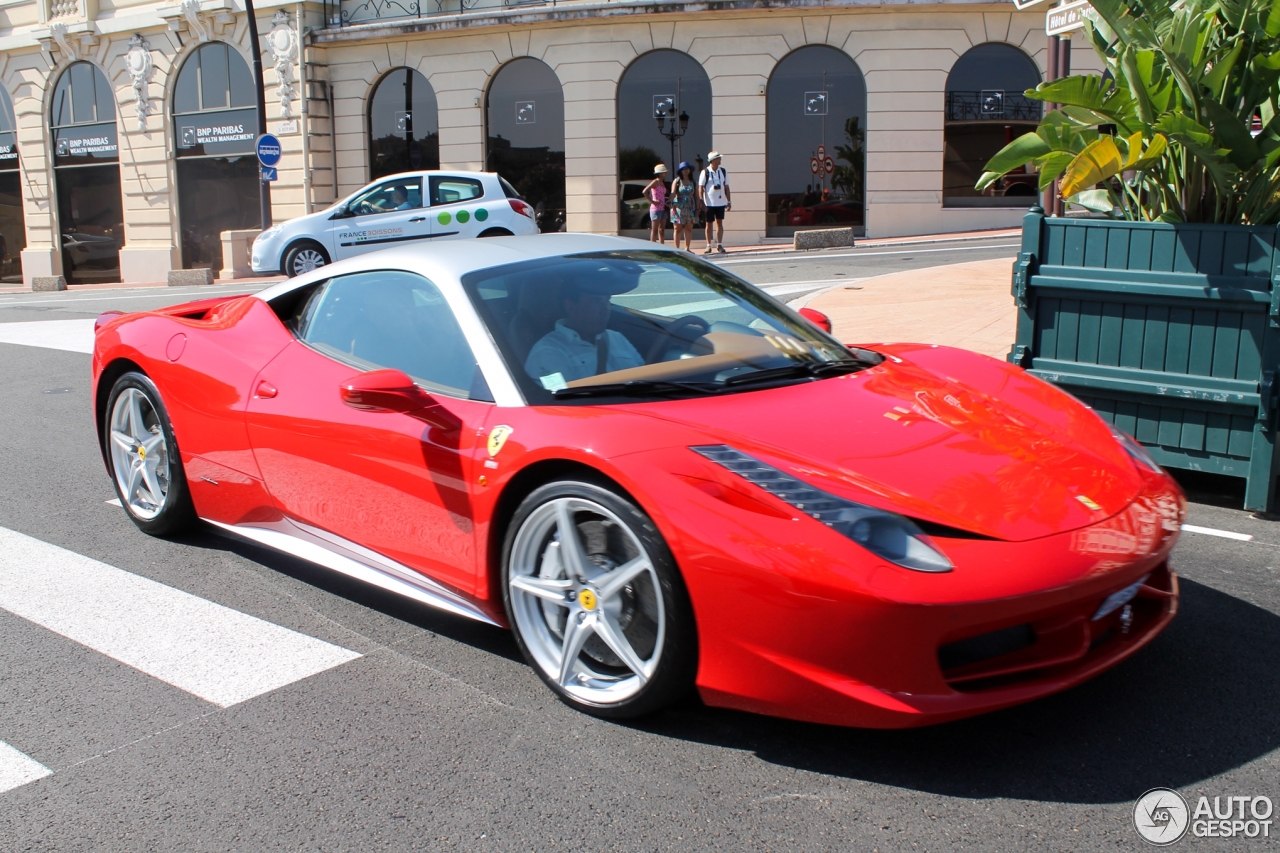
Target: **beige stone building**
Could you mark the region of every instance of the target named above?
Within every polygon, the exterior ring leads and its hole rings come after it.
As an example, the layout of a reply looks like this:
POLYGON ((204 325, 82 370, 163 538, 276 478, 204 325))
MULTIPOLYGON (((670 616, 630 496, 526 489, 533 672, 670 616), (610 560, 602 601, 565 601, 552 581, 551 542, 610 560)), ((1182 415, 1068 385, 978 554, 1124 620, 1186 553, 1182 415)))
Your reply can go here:
MULTIPOLYGON (((798 229, 839 222, 876 237, 1009 226, 1032 201, 1034 177, 1012 178, 984 196, 971 190, 983 160, 1038 118, 1040 106, 1019 94, 1043 77, 1046 55, 1043 11, 1015 12, 1009 2, 825 0, 612 0, 340 0, 301 4, 266 1, 257 8, 269 130, 279 135, 285 151, 270 196, 276 222, 322 208, 380 176, 407 168, 496 169, 537 207, 543 228, 614 233, 647 227, 648 208, 639 194, 656 160, 699 164, 709 148, 722 152, 733 196, 725 242, 751 245, 798 229)), ((242 0, 185 0, 177 5, 136 0, 0 0, 0 273, 11 283, 62 274, 72 281, 162 282, 171 268, 221 267, 219 231, 259 228, 258 184, 249 28, 242 0)), ((1091 67, 1092 54, 1077 48, 1075 69, 1091 67)))

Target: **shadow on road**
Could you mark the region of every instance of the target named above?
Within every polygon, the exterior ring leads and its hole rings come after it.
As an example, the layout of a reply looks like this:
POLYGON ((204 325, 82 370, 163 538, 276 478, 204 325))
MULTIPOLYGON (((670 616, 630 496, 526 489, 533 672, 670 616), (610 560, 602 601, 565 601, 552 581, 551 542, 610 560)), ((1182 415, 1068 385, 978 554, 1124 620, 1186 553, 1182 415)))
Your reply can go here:
POLYGON ((1272 652, 1280 646, 1280 616, 1200 584, 1183 580, 1181 611, 1164 634, 1131 660, 1074 690, 1002 712, 928 728, 900 731, 854 730, 792 722, 689 705, 639 723, 636 727, 658 735, 753 752, 761 759, 782 766, 948 796, 1095 803, 1127 802, 1156 786, 1179 787, 1197 783, 1262 757, 1280 745, 1280 672, 1272 652))

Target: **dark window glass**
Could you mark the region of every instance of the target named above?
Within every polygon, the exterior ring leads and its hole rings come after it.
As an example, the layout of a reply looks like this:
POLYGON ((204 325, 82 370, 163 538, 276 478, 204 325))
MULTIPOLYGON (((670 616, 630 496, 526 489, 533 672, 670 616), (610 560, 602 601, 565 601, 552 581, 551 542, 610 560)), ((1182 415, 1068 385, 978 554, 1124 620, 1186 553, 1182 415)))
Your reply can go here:
POLYGON ((807 46, 788 55, 774 68, 767 89, 767 227, 769 236, 788 236, 804 228, 838 225, 864 227, 865 179, 866 88, 860 69, 845 52, 826 46, 807 46))
POLYGON ((432 176, 430 180, 431 200, 432 205, 443 205, 472 200, 483 197, 483 187, 480 181, 474 179, 444 176, 432 176))
POLYGON ((0 172, 0 282, 11 284, 21 282, 22 276, 20 251, 25 247, 25 233, 20 176, 17 171, 0 172))
POLYGON ((56 85, 51 114, 51 125, 56 127, 74 124, 115 123, 114 93, 104 74, 95 66, 87 62, 76 62, 66 69, 56 85))
POLYGON ((564 99, 561 84, 552 69, 540 60, 522 57, 505 64, 492 80, 487 97, 487 168, 510 181, 520 195, 534 207, 540 229, 544 232, 565 230, 565 186, 564 99))
POLYGON ((400 68, 390 72, 378 83, 370 103, 369 127, 370 177, 373 181, 383 176, 408 171, 439 169, 439 145, 437 100, 434 91, 425 77, 414 69, 400 68))
POLYGON ((1037 193, 1036 176, 1021 168, 1001 179, 992 187, 980 193, 973 188, 989 159, 1009 142, 1036 127, 1042 114, 1042 103, 1024 97, 1025 90, 1035 88, 1040 81, 1038 69, 1029 56, 1011 45, 1000 43, 985 43, 970 49, 954 65, 947 79, 945 100, 944 205, 951 207, 1027 207, 1034 203, 1037 193))
POLYGON ((649 229, 649 201, 640 193, 654 176, 654 165, 662 162, 669 167, 665 177, 668 184, 676 175, 679 162, 688 161, 693 168, 695 178, 712 146, 712 94, 708 76, 699 63, 687 54, 673 50, 656 50, 640 57, 629 66, 620 81, 617 98, 620 230, 649 229), (680 113, 688 115, 688 123, 680 136, 680 113), (656 115, 660 111, 664 113, 663 133, 659 131, 656 115), (673 128, 670 113, 673 106, 677 117, 673 128))
POLYGON ((201 99, 201 108, 207 110, 224 108, 228 106, 229 75, 227 49, 224 44, 214 43, 202 47, 199 53, 199 68, 201 99))
POLYGON ((347 209, 350 214, 358 216, 421 208, 422 204, 421 179, 417 176, 407 176, 387 181, 370 189, 350 202, 347 209))
POLYGON ((57 189, 63 272, 69 283, 91 283, 120 281, 119 251, 124 239, 123 211, 118 164, 60 167, 55 170, 57 189))
POLYGON ((198 54, 188 59, 184 65, 177 79, 174 98, 174 112, 178 114, 198 112, 200 108, 199 91, 198 54))
POLYGON ((256 107, 256 92, 251 72, 248 64, 238 52, 229 47, 228 54, 230 93, 230 107, 256 107))
POLYGON ((178 159, 177 166, 183 266, 188 269, 208 268, 218 273, 223 267, 221 232, 228 230, 246 230, 260 226, 259 185, 259 168, 255 158, 247 155, 238 157, 211 157, 178 159))
POLYGON ((451 309, 436 286, 421 276, 401 271, 378 271, 335 277, 325 287, 314 307, 308 306, 301 337, 309 345, 331 357, 363 370, 390 368, 399 369, 433 391, 476 399, 490 399, 471 349, 451 309))
POLYGON ((7 91, 0 87, 0 133, 12 133, 16 131, 16 121, 11 99, 7 91))

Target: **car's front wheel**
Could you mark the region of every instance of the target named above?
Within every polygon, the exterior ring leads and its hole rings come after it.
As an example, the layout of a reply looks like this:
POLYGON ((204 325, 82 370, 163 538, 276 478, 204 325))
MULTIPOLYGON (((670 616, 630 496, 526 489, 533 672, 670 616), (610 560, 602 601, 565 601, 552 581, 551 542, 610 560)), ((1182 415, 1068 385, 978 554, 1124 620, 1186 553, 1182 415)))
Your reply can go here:
POLYGON ((173 535, 193 526, 197 519, 168 416, 155 384, 144 374, 131 372, 119 377, 108 397, 106 426, 107 455, 116 491, 122 505, 135 524, 146 533, 157 536, 173 535))
POLYGON ((669 549, 650 518, 631 501, 608 488, 588 482, 564 479, 540 487, 523 500, 509 527, 503 551, 503 588, 507 612, 523 654, 547 685, 571 706, 594 715, 616 718, 637 717, 669 705, 691 691, 697 667, 697 637, 687 591, 669 549))
POLYGON ((317 243, 310 241, 302 241, 291 246, 285 254, 284 269, 286 276, 293 277, 329 264, 330 260, 324 248, 317 243))

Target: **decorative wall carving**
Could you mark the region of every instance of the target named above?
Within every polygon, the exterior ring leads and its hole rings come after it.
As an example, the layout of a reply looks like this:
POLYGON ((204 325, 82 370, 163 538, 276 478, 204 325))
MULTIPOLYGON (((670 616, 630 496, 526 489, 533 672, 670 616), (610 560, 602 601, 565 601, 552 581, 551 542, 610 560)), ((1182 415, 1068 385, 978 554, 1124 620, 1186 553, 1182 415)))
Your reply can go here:
POLYGON ((201 42, 208 42, 211 38, 209 29, 201 16, 199 0, 183 0, 181 8, 190 30, 201 42))
POLYGON ((277 10, 272 19, 272 29, 267 37, 268 47, 273 55, 282 117, 287 119, 292 117, 291 104, 296 97, 294 67, 298 53, 298 35, 296 29, 291 25, 289 14, 282 10, 277 10))
POLYGON ((51 24, 50 28, 50 32, 54 40, 65 56, 70 57, 75 56, 76 52, 70 43, 66 25, 60 22, 51 24))
POLYGON ((151 111, 147 89, 154 69, 149 43, 141 34, 135 33, 130 40, 126 58, 126 68, 130 76, 135 94, 136 113, 138 130, 145 130, 147 117, 151 111))

